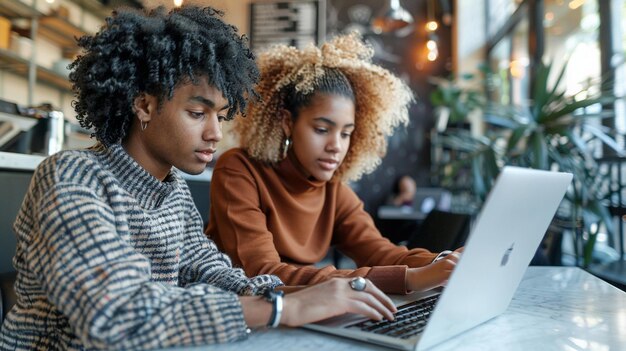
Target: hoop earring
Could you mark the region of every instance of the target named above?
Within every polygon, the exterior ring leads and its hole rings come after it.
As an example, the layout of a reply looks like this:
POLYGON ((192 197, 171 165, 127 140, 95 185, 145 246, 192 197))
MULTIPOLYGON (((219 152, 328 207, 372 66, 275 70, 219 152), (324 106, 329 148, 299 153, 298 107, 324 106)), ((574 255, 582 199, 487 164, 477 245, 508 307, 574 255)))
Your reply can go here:
POLYGON ((288 137, 287 137, 284 142, 283 147, 282 157, 284 160, 287 156, 288 151, 290 146, 292 143, 291 139, 288 137))
POLYGON ((145 122, 141 120, 140 121, 141 130, 143 131, 147 128, 148 122, 145 122))

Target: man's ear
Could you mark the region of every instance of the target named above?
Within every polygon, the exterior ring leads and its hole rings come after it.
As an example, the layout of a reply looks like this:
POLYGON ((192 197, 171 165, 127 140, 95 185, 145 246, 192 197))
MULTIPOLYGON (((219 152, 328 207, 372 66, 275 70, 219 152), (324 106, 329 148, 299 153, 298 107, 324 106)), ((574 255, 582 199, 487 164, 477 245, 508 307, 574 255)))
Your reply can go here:
POLYGON ((138 119, 143 122, 150 122, 152 115, 156 110, 158 102, 155 96, 150 95, 143 93, 141 93, 134 99, 133 104, 133 110, 138 119))
POLYGON ((292 115, 289 111, 285 109, 281 109, 279 112, 281 118, 282 126, 284 132, 287 138, 290 138, 292 134, 293 126, 293 120, 292 115))

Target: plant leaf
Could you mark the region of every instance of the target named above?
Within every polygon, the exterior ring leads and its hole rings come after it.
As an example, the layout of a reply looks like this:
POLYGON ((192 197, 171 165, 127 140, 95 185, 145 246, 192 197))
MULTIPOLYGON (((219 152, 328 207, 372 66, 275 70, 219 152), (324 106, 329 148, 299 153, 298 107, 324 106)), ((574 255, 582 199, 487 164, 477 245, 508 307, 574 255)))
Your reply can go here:
POLYGON ((554 121, 561 117, 568 115, 581 108, 584 108, 601 102, 602 100, 599 98, 588 98, 590 99, 585 99, 578 101, 572 100, 567 104, 559 110, 554 111, 545 115, 542 120, 544 122, 550 121, 554 121))
POLYGON ((562 93, 558 94, 556 92, 559 87, 564 76, 567 68, 567 64, 564 64, 561 69, 556 81, 555 82, 550 94, 550 96, 554 97, 557 96, 564 96, 565 92, 564 90, 562 93))
POLYGON ((522 126, 517 128, 513 130, 510 137, 509 137, 507 145, 506 152, 508 154, 515 148, 521 139, 525 134, 527 130, 527 128, 522 126))
POLYGON ((547 102, 549 97, 549 93, 547 90, 547 84, 549 75, 551 68, 551 64, 547 65, 540 61, 535 68, 535 81, 532 99, 533 100, 532 115, 535 121, 539 122, 542 118, 542 112, 544 107, 547 102))
POLYGON ((481 157, 477 157, 472 160, 472 174, 475 194, 482 200, 484 200, 486 192, 487 192, 484 180, 482 176, 480 162, 481 164, 482 155, 481 157))
POLYGON ((540 169, 548 170, 548 156, 546 143, 543 132, 540 130, 536 130, 531 134, 530 138, 532 145, 532 164, 533 168, 540 169))

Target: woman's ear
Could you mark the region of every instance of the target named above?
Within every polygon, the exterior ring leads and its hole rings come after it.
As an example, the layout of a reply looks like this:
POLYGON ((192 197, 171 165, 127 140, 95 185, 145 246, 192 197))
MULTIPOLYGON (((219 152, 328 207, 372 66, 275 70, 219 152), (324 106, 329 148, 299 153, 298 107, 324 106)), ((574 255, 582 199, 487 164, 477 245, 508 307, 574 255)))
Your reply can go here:
POLYGON ((133 104, 133 110, 138 119, 143 122, 150 122, 153 112, 156 111, 157 105, 157 100, 154 96, 143 93, 141 93, 134 99, 133 104))
POLYGON ((293 126, 293 119, 291 114, 288 110, 284 109, 281 109, 279 113, 281 118, 283 130, 287 138, 290 138, 292 134, 293 126))

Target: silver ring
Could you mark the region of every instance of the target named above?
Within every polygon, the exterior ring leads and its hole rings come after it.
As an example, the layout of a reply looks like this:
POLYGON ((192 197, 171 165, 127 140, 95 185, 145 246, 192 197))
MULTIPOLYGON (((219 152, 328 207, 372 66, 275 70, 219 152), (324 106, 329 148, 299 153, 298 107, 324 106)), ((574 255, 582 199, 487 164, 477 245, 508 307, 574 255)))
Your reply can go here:
POLYGON ((351 288, 356 291, 364 291, 366 287, 367 283, 367 281, 362 277, 356 277, 352 279, 351 279, 349 283, 351 288))

